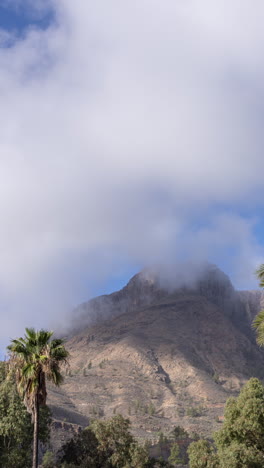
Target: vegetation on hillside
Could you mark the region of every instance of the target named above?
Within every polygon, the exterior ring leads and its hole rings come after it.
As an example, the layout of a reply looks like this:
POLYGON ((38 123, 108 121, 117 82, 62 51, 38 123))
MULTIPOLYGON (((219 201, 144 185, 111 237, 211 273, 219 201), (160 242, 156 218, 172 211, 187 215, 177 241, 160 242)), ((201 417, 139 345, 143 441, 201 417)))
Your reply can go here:
POLYGON ((130 425, 129 420, 120 415, 117 415, 107 421, 94 420, 89 427, 85 429, 68 442, 62 447, 60 459, 60 466, 64 468, 82 467, 97 468, 149 468, 170 467, 171 465, 163 460, 158 461, 149 457, 147 448, 140 445, 129 431, 130 425))

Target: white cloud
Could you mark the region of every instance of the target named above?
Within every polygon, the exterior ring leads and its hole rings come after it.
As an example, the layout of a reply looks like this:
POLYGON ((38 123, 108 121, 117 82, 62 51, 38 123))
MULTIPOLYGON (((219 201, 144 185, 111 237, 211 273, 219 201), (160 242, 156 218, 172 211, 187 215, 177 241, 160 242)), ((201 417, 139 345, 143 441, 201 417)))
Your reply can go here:
MULTIPOLYGON (((237 244, 237 257, 232 263, 234 270, 243 259, 243 280, 236 274, 238 284, 250 283, 249 271, 254 263, 261 260, 262 251, 253 237, 254 221, 245 219, 239 214, 241 206, 253 207, 262 194, 264 159, 262 155, 263 141, 262 121, 263 107, 263 56, 264 34, 262 22, 264 7, 262 2, 236 1, 180 1, 137 0, 133 2, 67 0, 61 1, 35 3, 40 8, 52 5, 56 13, 56 21, 46 30, 31 29, 23 40, 17 39, 12 47, 0 49, 0 214, 1 218, 0 247, 1 251, 0 286, 4 296, 12 296, 16 304, 20 295, 32 294, 34 289, 53 312, 52 299, 57 306, 60 297, 64 296, 62 303, 76 299, 78 295, 71 283, 76 268, 76 258, 87 258, 86 274, 96 270, 100 255, 94 252, 112 252, 101 271, 111 268, 116 255, 128 257, 141 264, 187 253, 215 258, 220 257, 214 252, 227 252, 237 244), (51 278, 59 285, 55 299, 55 291, 48 288, 46 278, 51 278), (66 267, 63 286, 58 278, 66 267), (199 217, 204 228, 195 227, 199 217), (231 215, 230 205, 238 209, 231 215)), ((17 318, 15 307, 11 314, 17 318)))

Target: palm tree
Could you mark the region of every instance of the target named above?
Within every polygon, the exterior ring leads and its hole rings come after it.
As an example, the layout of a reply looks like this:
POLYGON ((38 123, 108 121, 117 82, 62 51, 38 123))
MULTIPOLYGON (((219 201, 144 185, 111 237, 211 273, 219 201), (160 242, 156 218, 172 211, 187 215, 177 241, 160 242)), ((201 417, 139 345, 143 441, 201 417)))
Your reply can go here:
POLYGON ((34 425, 33 454, 33 468, 37 468, 38 464, 38 448, 39 426, 39 406, 45 406, 47 397, 46 384, 46 379, 58 386, 62 383, 63 379, 60 369, 61 364, 67 363, 68 353, 64 346, 64 340, 60 339, 51 339, 53 332, 44 330, 37 331, 33 328, 26 328, 26 332, 23 338, 14 339, 8 347, 8 349, 11 354, 11 361, 14 365, 16 369, 18 388, 24 398, 24 402, 27 409, 32 415, 32 421, 34 425))
MULTIPOLYGON (((264 346, 264 310, 263 310, 259 312, 259 313, 255 318, 252 325, 255 330, 256 330, 257 338, 257 342, 260 346, 264 346)), ((257 276, 260 281, 259 286, 263 288, 264 288, 264 264, 262 264, 256 271, 257 276)))

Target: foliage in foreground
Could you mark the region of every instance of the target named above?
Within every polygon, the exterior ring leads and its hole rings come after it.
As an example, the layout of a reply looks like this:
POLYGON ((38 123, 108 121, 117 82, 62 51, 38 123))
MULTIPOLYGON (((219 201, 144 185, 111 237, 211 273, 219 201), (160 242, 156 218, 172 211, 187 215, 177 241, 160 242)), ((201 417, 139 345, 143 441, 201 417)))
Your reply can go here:
POLYGON ((206 441, 202 440, 191 444, 188 451, 190 460, 190 468, 263 468, 264 464, 264 387, 258 379, 252 377, 243 388, 237 398, 230 398, 227 402, 225 412, 225 418, 223 426, 219 431, 214 434, 215 448, 206 441))
POLYGON ((40 409, 46 407, 46 400, 47 396, 46 385, 46 379, 58 386, 64 381, 61 372, 61 365, 67 363, 68 353, 64 346, 64 340, 60 339, 51 339, 53 335, 52 331, 43 330, 37 331, 33 328, 26 328, 24 337, 13 339, 8 347, 11 362, 16 370, 16 377, 19 392, 23 395, 24 403, 34 422, 33 443, 33 468, 37 468, 38 464, 39 426, 40 409))
MULTIPOLYGON (((33 428, 30 416, 26 410, 21 397, 18 393, 15 380, 14 372, 9 370, 9 364, 5 362, 0 362, 0 466, 3 468, 28 468, 32 462, 32 450, 33 428)), ((51 420, 49 409, 46 407, 41 410, 40 417, 40 441, 45 444, 49 439, 49 428, 51 420)))
POLYGON ((89 468, 148 468, 171 467, 166 461, 159 461, 149 458, 148 451, 145 447, 140 446, 129 431, 130 425, 129 420, 124 418, 120 415, 117 415, 111 419, 106 421, 96 420, 87 428, 77 435, 63 446, 61 455, 60 466, 66 468, 72 468, 77 467, 85 468, 89 466, 89 468))

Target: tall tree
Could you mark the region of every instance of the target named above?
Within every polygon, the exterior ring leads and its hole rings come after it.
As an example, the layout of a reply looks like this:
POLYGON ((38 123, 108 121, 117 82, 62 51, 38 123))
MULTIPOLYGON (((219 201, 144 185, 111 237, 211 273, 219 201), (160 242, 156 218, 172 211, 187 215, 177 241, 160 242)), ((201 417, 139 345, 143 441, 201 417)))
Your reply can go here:
POLYGON ((32 416, 34 426, 33 445, 33 468, 37 468, 38 464, 39 417, 39 412, 40 406, 45 406, 47 397, 46 384, 46 379, 58 386, 62 383, 63 379, 60 369, 62 363, 66 363, 69 354, 65 348, 63 339, 55 339, 51 340, 53 332, 44 330, 37 331, 33 328, 26 328, 26 332, 23 338, 14 339, 8 347, 8 349, 11 354, 11 362, 15 365, 18 388, 24 398, 24 403, 28 411, 32 416))
MULTIPOLYGON (((253 327, 256 331, 257 338, 257 342, 260 346, 264 346, 264 310, 263 310, 259 312, 259 313, 255 318, 252 325, 253 327)), ((264 264, 263 264, 257 269, 256 274, 260 282, 260 284, 259 282, 260 287, 264 288, 264 264)))

